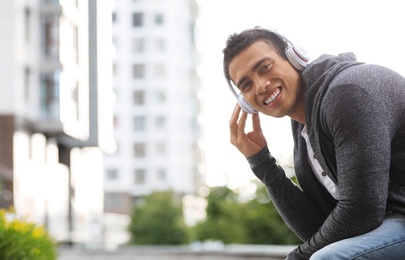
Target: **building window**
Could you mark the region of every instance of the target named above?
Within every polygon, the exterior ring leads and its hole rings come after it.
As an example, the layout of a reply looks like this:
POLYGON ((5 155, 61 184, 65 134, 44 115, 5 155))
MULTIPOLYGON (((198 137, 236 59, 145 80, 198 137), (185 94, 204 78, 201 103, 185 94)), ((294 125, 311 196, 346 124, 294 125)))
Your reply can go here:
POLYGON ((141 185, 146 183, 146 170, 144 169, 136 169, 134 173, 134 180, 135 184, 141 185))
POLYGON ((59 18, 58 14, 53 16, 43 16, 40 21, 41 25, 41 49, 42 57, 48 60, 57 61, 59 60, 59 18))
POLYGON ((155 24, 156 25, 163 25, 164 21, 164 17, 163 14, 156 14, 154 18, 155 24))
POLYGON ((117 99, 119 98, 118 91, 119 91, 115 86, 112 91, 112 98, 114 102, 114 104, 117 104, 119 100, 117 99))
POLYGON ((118 39, 114 37, 112 39, 112 44, 115 51, 118 49, 118 43, 119 45, 118 40, 118 39))
POLYGON ((55 120, 59 119, 59 111, 60 107, 59 96, 59 72, 55 72, 53 73, 45 73, 41 74, 40 79, 40 98, 41 118, 47 120, 55 120))
POLYGON ((135 116, 134 119, 134 131, 137 132, 144 132, 146 129, 146 117, 144 116, 135 116))
POLYGON ((160 142, 156 144, 156 151, 158 155, 165 155, 166 153, 166 144, 164 142, 160 142))
POLYGON ((133 103, 136 105, 141 105, 145 104, 145 91, 139 90, 133 92, 133 103))
POLYGON ((108 209, 112 210, 113 209, 120 209, 124 207, 124 198, 121 194, 107 193, 105 195, 104 202, 105 208, 108 209))
POLYGON ((79 99, 79 86, 77 81, 76 80, 75 85, 72 86, 71 93, 71 102, 72 106, 71 108, 72 116, 74 113, 74 116, 75 120, 79 120, 80 116, 80 111, 79 104, 80 106, 79 99))
POLYGON ((117 169, 108 169, 107 168, 106 175, 107 180, 117 180, 119 176, 118 171, 117 169))
POLYGON ((29 101, 30 91, 30 83, 31 71, 29 67, 25 67, 24 72, 24 97, 25 101, 29 101))
POLYGON ((155 94, 156 102, 160 104, 165 103, 166 99, 166 95, 164 91, 157 91, 155 94))
POLYGON ((132 23, 133 27, 139 27, 143 26, 143 24, 144 14, 142 13, 133 13, 132 16, 132 23))
POLYGON ((118 65, 115 63, 113 63, 112 66, 112 73, 114 76, 117 75, 118 71, 118 65))
POLYGON ((72 26, 73 38, 72 40, 73 46, 74 47, 73 50, 75 54, 75 62, 78 62, 79 60, 79 30, 77 26, 72 26))
POLYGON ((163 180, 167 179, 166 178, 166 170, 164 169, 158 169, 157 172, 158 179, 163 180))
POLYGON ((114 128, 118 127, 119 125, 119 117, 116 115, 114 115, 113 118, 113 124, 114 128))
POLYGON ((120 151, 120 147, 121 145, 118 141, 116 144, 116 148, 115 155, 119 154, 120 151))
POLYGON ((24 11, 24 16, 25 36, 25 40, 28 41, 30 40, 30 35, 31 27, 30 29, 31 19, 31 11, 27 6, 24 11))
POLYGON ((155 118, 155 127, 158 129, 164 129, 166 124, 166 118, 163 116, 159 116, 155 118))
POLYGON ((145 39, 141 38, 137 38, 133 39, 133 49, 134 53, 143 53, 145 50, 145 39))
POLYGON ((163 38, 160 38, 155 40, 156 51, 157 51, 161 52, 165 50, 166 46, 165 41, 163 38))
POLYGON ((166 72, 164 64, 156 64, 155 67, 155 74, 157 78, 163 78, 165 76, 166 72))
POLYGON ((142 64, 134 64, 133 67, 133 78, 138 79, 144 78, 145 68, 146 67, 142 64))
POLYGON ((139 158, 144 158, 146 155, 146 144, 144 143, 135 143, 134 146, 134 157, 139 158))

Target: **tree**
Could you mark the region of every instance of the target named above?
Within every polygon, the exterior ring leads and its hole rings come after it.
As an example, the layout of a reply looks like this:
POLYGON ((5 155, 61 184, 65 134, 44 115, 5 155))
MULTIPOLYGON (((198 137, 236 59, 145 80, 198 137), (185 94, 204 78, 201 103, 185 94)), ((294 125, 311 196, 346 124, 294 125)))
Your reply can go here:
POLYGON ((260 186, 256 192, 256 198, 242 205, 244 214, 243 223, 242 225, 246 228, 246 235, 250 244, 276 244, 280 245, 297 244, 301 243, 300 239, 295 235, 285 223, 279 214, 271 201, 264 185, 259 184, 260 186))
POLYGON ((283 245, 300 243, 299 239, 288 227, 279 215, 276 209, 270 200, 264 185, 257 184, 261 186, 257 190, 254 198, 246 202, 241 202, 235 192, 225 187, 217 187, 213 188, 207 198, 208 205, 206 210, 207 212, 207 218, 196 226, 194 230, 196 238, 201 241, 208 240, 220 240, 225 243, 256 244, 276 244, 283 245))
POLYGON ((183 220, 182 207, 181 201, 176 201, 173 192, 155 192, 145 198, 141 205, 134 207, 133 213, 131 215, 131 222, 129 226, 129 230, 131 235, 131 243, 141 245, 151 244, 156 245, 170 245, 183 244, 188 242, 188 232, 183 220))
POLYGON ((194 231, 196 239, 203 241, 206 240, 219 240, 225 243, 247 243, 246 239, 245 230, 242 224, 241 214, 240 210, 241 210, 240 204, 237 199, 237 195, 231 190, 226 187, 215 187, 210 189, 210 193, 207 198, 207 209, 206 207, 207 218, 202 222, 195 226, 194 231))

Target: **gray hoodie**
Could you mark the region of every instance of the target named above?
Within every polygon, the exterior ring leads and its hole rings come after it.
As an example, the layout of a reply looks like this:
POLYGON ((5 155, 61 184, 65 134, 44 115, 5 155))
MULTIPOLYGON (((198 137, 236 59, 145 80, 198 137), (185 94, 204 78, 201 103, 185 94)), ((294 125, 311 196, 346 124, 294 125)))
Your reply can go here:
POLYGON ((292 120, 292 129, 294 141, 294 161, 295 171, 299 185, 296 185, 287 178, 266 147, 256 155, 247 159, 256 176, 264 183, 274 204, 285 221, 296 234, 305 242, 290 254, 288 259, 308 259, 314 252, 331 243, 371 231, 381 224, 387 211, 398 212, 405 215, 405 78, 389 69, 375 65, 359 63, 351 52, 336 56, 324 55, 309 64, 301 74, 308 88, 305 99, 306 119, 309 138, 316 157, 325 172, 338 186, 340 198, 337 202, 319 182, 310 168, 305 141, 301 135, 304 125, 292 120))

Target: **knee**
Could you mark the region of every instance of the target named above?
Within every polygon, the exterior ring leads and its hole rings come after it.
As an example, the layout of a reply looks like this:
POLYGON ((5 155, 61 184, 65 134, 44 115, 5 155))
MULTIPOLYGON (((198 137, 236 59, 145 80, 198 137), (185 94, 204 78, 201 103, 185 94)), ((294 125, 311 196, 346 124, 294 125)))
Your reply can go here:
POLYGON ((341 258, 341 256, 339 252, 327 246, 323 248, 314 253, 310 258, 310 260, 336 260, 343 259, 345 258, 341 258))
POLYGON ((313 254, 310 258, 310 260, 320 260, 327 259, 326 256, 325 252, 324 254, 322 250, 323 249, 319 250, 313 254))

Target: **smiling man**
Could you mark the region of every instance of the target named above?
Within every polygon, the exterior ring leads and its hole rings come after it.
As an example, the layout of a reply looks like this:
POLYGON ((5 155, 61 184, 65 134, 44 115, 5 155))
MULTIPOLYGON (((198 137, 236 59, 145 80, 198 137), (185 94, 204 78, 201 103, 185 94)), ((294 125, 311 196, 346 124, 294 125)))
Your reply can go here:
POLYGON ((260 28, 254 28, 229 36, 224 52, 224 71, 228 84, 237 97, 233 84, 241 93, 230 121, 231 143, 247 158, 253 172, 266 186, 273 202, 286 223, 304 242, 288 255, 288 259, 404 259, 405 253, 405 78, 387 68, 358 62, 352 52, 336 56, 324 55, 309 63, 306 53, 277 32, 260 28), (299 186, 287 178, 283 170, 272 156, 261 128, 258 112, 273 117, 289 116, 292 120, 292 130, 294 141, 294 167, 299 186), (248 113, 252 113, 253 131, 244 132, 248 113))

